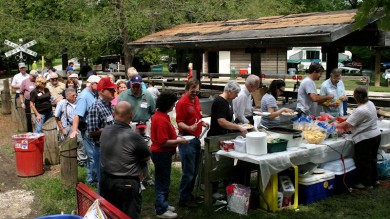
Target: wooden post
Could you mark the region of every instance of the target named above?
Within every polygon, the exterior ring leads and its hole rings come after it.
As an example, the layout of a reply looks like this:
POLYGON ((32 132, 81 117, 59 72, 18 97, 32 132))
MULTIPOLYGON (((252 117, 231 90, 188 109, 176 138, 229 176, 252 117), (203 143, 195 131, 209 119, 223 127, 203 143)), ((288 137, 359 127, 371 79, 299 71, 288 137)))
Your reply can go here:
POLYGON ((17 122, 18 120, 18 115, 15 105, 14 96, 16 95, 12 94, 11 95, 11 114, 12 122, 17 122))
POLYGON ((54 117, 51 117, 50 119, 46 121, 43 125, 42 130, 45 135, 44 150, 44 163, 48 165, 52 165, 59 164, 59 153, 58 140, 57 125, 54 117))
POLYGON ((61 143, 60 148, 60 156, 61 178, 63 183, 68 186, 75 185, 77 182, 78 175, 77 160, 77 138, 68 138, 61 143))
POLYGON ((380 71, 381 54, 381 48, 377 47, 375 49, 375 87, 379 87, 380 85, 381 72, 380 71))
POLYGON ((2 114, 11 114, 11 98, 9 86, 9 81, 8 79, 4 79, 3 82, 3 86, 4 90, 1 92, 2 108, 2 114))
POLYGON ((26 116, 25 109, 22 108, 21 105, 20 101, 16 101, 16 107, 17 121, 16 121, 18 125, 18 130, 21 132, 27 132, 27 127, 26 116))

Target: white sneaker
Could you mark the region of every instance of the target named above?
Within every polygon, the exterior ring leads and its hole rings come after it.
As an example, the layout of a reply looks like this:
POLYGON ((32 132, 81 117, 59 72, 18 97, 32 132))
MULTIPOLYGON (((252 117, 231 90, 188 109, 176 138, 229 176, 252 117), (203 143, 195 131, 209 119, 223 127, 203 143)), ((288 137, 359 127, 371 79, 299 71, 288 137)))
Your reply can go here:
POLYGON ((224 195, 217 192, 215 193, 213 193, 212 197, 216 200, 220 200, 224 198, 224 195))
POLYGON ((141 185, 141 189, 142 191, 146 190, 146 189, 142 182, 139 184, 141 185))
POLYGON ((146 183, 147 185, 151 187, 154 186, 154 181, 152 180, 148 180, 146 183))
POLYGON ((167 208, 167 210, 172 211, 170 212, 175 212, 176 210, 174 206, 170 206, 170 204, 167 208))
POLYGON ((172 212, 169 210, 168 209, 165 213, 158 215, 155 216, 158 218, 177 218, 178 214, 177 216, 177 213, 172 212))

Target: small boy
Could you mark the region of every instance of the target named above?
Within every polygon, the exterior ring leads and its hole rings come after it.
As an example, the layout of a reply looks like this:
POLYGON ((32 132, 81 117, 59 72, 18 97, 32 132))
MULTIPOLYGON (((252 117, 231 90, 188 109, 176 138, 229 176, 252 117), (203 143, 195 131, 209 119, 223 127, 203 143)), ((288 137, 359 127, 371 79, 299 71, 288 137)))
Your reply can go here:
MULTIPOLYGON (((144 179, 142 183, 141 181, 141 189, 144 190, 146 189, 144 185, 144 183, 149 186, 153 186, 154 184, 154 183, 151 176, 150 169, 150 161, 151 160, 147 161, 147 167, 144 168, 142 172, 143 172, 144 179)), ((136 126, 136 131, 144 138, 145 142, 149 145, 150 141, 150 137, 146 135, 146 130, 147 126, 145 122, 141 121, 139 121, 136 126)))

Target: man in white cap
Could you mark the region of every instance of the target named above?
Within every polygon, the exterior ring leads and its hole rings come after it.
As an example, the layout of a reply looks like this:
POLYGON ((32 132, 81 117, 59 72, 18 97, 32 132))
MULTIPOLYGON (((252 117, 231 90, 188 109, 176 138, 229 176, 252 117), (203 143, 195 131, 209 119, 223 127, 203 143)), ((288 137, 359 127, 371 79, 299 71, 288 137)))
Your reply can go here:
POLYGON ((81 91, 82 86, 82 82, 79 80, 78 79, 78 74, 76 73, 71 73, 73 74, 69 75, 69 79, 71 79, 76 82, 77 82, 78 87, 77 88, 77 93, 80 93, 81 91))
POLYGON ((21 106, 24 110, 25 108, 27 127, 27 131, 29 132, 33 132, 32 124, 31 119, 30 99, 30 92, 35 89, 35 80, 39 75, 37 71, 35 70, 31 70, 29 74, 29 78, 23 80, 20 86, 20 94, 19 98, 21 103, 21 106))
POLYGON ((52 104, 55 106, 57 103, 63 99, 63 93, 66 88, 65 84, 63 82, 59 81, 59 77, 57 73, 53 72, 51 73, 50 74, 50 83, 47 84, 47 88, 49 89, 50 93, 53 98, 52 104))
POLYGON ((93 166, 88 163, 93 162, 93 156, 89 156, 88 151, 95 146, 88 137, 87 134, 87 125, 86 121, 88 110, 97 99, 97 85, 101 78, 95 75, 91 75, 87 80, 87 86, 78 96, 76 100, 76 106, 74 112, 74 117, 72 126, 72 130, 69 136, 72 138, 76 137, 78 131, 80 131, 83 139, 83 144, 88 156, 87 161, 87 177, 86 182, 89 184, 96 184, 98 181, 97 177, 97 173, 93 173, 93 166))
POLYGON ((17 106, 17 102, 19 98, 20 90, 20 86, 23 80, 29 78, 29 76, 26 72, 26 67, 25 63, 19 63, 18 66, 20 72, 14 76, 11 83, 11 87, 16 90, 16 93, 14 103, 15 103, 15 107, 17 106))

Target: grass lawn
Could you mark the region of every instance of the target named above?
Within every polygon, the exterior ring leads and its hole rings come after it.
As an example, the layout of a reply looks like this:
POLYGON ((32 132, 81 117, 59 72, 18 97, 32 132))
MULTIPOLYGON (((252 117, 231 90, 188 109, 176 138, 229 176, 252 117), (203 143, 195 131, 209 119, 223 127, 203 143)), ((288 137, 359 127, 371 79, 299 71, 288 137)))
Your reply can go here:
MULTIPOLYGON (((177 209, 180 218, 192 219, 203 218, 222 218, 227 219, 246 218, 262 218, 266 219, 283 218, 309 219, 348 218, 387 218, 390 213, 390 188, 390 180, 384 180, 379 188, 376 189, 336 195, 319 202, 307 205, 299 205, 298 210, 287 210, 275 213, 268 213, 262 210, 249 210, 247 217, 242 216, 228 211, 225 208, 217 212, 213 212, 217 207, 208 208, 201 206, 195 209, 179 208, 177 209)), ((22 182, 35 192, 38 205, 44 214, 57 214, 62 211, 66 213, 70 213, 76 209, 76 195, 74 187, 63 187, 59 178, 59 174, 49 176, 45 174, 43 177, 25 178, 22 182)), ((141 218, 155 218, 154 207, 154 199, 155 197, 154 188, 149 187, 142 192, 143 200, 141 218)), ((173 165, 171 180, 170 194, 169 199, 172 205, 177 206, 181 173, 181 169, 177 165, 173 165)), ((85 178, 85 168, 79 168, 79 181, 83 182, 85 178)))

